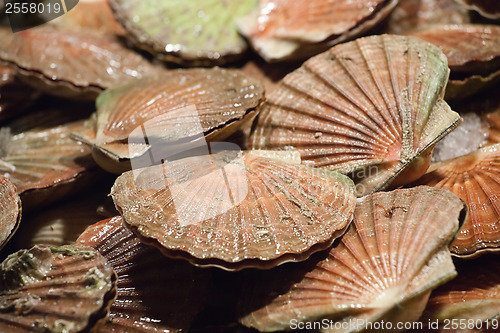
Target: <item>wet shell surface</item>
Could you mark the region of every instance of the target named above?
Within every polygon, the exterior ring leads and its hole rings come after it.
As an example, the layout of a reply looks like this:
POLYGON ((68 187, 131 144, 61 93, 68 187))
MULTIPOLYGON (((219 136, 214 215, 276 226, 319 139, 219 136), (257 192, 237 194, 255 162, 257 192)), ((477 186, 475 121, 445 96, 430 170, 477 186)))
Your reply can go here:
POLYGON ((203 307, 207 294, 210 275, 207 270, 198 269, 185 262, 166 258, 157 250, 142 244, 134 234, 122 225, 122 217, 116 217, 98 223, 88 228, 78 239, 79 244, 95 248, 106 258, 118 275, 117 286, 117 297, 111 306, 109 315, 107 320, 97 332, 126 332, 130 333, 151 332, 187 332, 195 316, 203 307))
POLYGON ((90 149, 80 143, 74 141, 69 138, 70 133, 83 127, 83 120, 67 124, 43 129, 36 129, 13 135, 8 127, 0 128, 0 174, 2 174, 15 184, 18 192, 21 196, 25 207, 30 207, 51 202, 65 195, 64 190, 81 185, 85 177, 96 170, 96 166, 92 159, 90 149))
POLYGON ((440 325, 438 330, 432 332, 472 333, 487 332, 496 332, 500 326, 498 319, 500 316, 500 266, 498 262, 498 258, 491 255, 478 260, 463 262, 457 267, 458 275, 455 279, 440 287, 433 292, 430 298, 422 319, 423 323, 439 321, 440 325), (459 322, 467 322, 466 329, 450 329, 449 325, 445 327, 445 324, 452 321, 459 322))
POLYGON ((428 169, 433 145, 460 123, 459 114, 452 111, 442 98, 448 75, 447 59, 437 47, 413 37, 383 35, 363 38, 337 46, 307 61, 297 70, 286 76, 279 87, 269 95, 259 114, 250 142, 250 147, 261 149, 298 150, 305 164, 316 167, 352 174, 357 182, 358 195, 365 195, 387 187, 401 173, 397 182, 409 182, 421 176, 428 169))
POLYGON ((21 202, 14 185, 6 178, 0 175, 0 250, 9 241, 18 228, 21 217, 21 202))
MULTIPOLYGON (((305 263, 301 271, 294 266, 283 267, 283 271, 269 271, 266 279, 250 281, 244 288, 244 295, 241 301, 241 324, 263 331, 273 331, 289 329, 292 320, 305 323, 328 318, 340 323, 351 320, 363 319, 367 322, 385 321, 402 322, 416 321, 423 311, 431 290, 453 278, 456 274, 448 247, 459 228, 459 215, 465 207, 460 199, 446 190, 423 187, 375 193, 358 200, 353 221, 347 232, 322 260, 305 263), (260 281, 266 281, 265 286, 260 281)), ((364 329, 360 326, 345 330, 334 330, 333 327, 322 332, 357 332, 364 329)))
POLYGON ((332 46, 361 34, 385 18, 396 5, 398 1, 388 0, 377 0, 368 2, 359 0, 335 0, 331 1, 317 0, 294 0, 293 5, 287 0, 260 0, 258 8, 249 15, 237 21, 239 29, 250 41, 254 49, 267 61, 271 62, 292 59, 303 59, 324 51, 332 46))
POLYGON ((22 250, 10 255, 0 266, 0 331, 12 333, 31 332, 87 332, 100 320, 106 316, 110 304, 115 296, 116 276, 110 264, 94 249, 80 246, 50 247, 43 245, 39 245, 27 250, 22 250))
POLYGON ((74 133, 77 139, 92 145, 98 150, 98 154, 94 154, 98 163, 106 169, 120 173, 131 168, 130 159, 136 158, 132 165, 134 167, 158 164, 176 154, 205 145, 207 141, 223 139, 233 133, 247 119, 252 119, 257 108, 263 100, 264 92, 262 85, 255 79, 249 77, 237 70, 214 69, 192 69, 171 71, 167 74, 153 78, 148 78, 102 93, 97 100, 97 115, 94 128, 90 128, 82 133, 74 133))
POLYGON ((257 6, 257 0, 196 0, 184 1, 180 0, 168 1, 157 1, 111 0, 110 4, 117 18, 124 26, 137 46, 165 60, 184 64, 197 65, 219 64, 239 58, 246 50, 247 46, 243 38, 238 33, 236 28, 235 19, 244 16, 257 6))
POLYGON ((15 34, 5 28, 0 31, 0 60, 16 69, 24 82, 44 92, 66 97, 85 99, 93 99, 104 89, 157 72, 150 63, 141 56, 123 46, 114 38, 93 34, 91 32, 73 31, 66 29, 58 29, 50 25, 26 30, 15 34))
POLYGON ((478 12, 483 16, 491 19, 500 18, 500 3, 496 0, 455 0, 464 5, 466 8, 474 10, 478 12))
POLYGON ((249 267, 268 268, 287 262, 306 260, 312 253, 325 249, 344 232, 352 218, 355 201, 354 186, 350 179, 342 175, 324 170, 317 170, 300 165, 298 161, 292 164, 290 159, 281 159, 265 157, 267 153, 224 151, 215 154, 192 157, 125 173, 117 179, 112 189, 112 197, 127 226, 140 236, 143 242, 158 247, 166 256, 184 258, 199 266, 214 266, 228 270, 237 270, 249 267))
POLYGON ((450 247, 452 252, 461 256, 473 256, 483 252, 500 250, 500 202, 498 194, 500 190, 500 143, 477 150, 470 154, 448 160, 432 165, 427 174, 417 181, 416 184, 434 186, 450 190, 466 202, 469 208, 468 217, 457 238, 450 247))
POLYGON ((416 30, 432 24, 442 23, 445 24, 464 24, 470 22, 470 18, 466 9, 453 0, 400 0, 388 20, 387 33, 399 34, 413 30, 416 30))

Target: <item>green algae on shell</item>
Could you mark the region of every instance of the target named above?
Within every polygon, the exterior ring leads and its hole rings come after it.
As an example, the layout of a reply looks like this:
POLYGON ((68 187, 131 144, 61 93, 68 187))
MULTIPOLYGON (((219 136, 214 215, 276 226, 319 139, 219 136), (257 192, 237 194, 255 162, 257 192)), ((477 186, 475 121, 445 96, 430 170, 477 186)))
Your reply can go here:
POLYGON ((210 283, 210 271, 197 268, 184 261, 174 260, 167 258, 154 248, 143 244, 138 239, 131 231, 124 227, 122 218, 118 216, 100 222, 87 228, 78 239, 77 243, 85 246, 89 246, 100 252, 109 262, 117 274, 117 299, 111 304, 109 316, 105 322, 95 333, 103 332, 125 332, 129 333, 154 332, 186 332, 197 314, 207 302, 210 283))
POLYGON ((414 37, 390 35, 363 37, 351 42, 338 45, 323 53, 308 60, 298 69, 286 76, 278 87, 268 96, 256 120, 250 140, 250 147, 255 149, 298 150, 304 163, 310 166, 350 174, 355 178, 360 196, 394 185, 411 182, 424 174, 429 165, 433 146, 460 123, 460 116, 451 110, 443 99, 449 71, 446 58, 438 47, 414 37))
POLYGON ((166 74, 144 79, 107 91, 100 95, 97 101, 97 114, 89 120, 88 127, 83 131, 74 133, 74 138, 92 146, 95 160, 105 169, 118 174, 134 167, 160 163, 175 154, 174 152, 206 145, 205 141, 210 142, 224 139, 233 133, 246 121, 251 121, 264 98, 264 91, 261 83, 237 70, 215 68, 209 69, 175 69, 166 74))
POLYGON ((116 206, 127 226, 147 244, 156 246, 168 257, 185 259, 198 266, 213 266, 228 270, 239 270, 250 267, 266 269, 286 262, 303 261, 313 253, 329 247, 345 230, 352 218, 355 202, 354 185, 348 177, 325 170, 313 169, 301 164, 297 153, 252 151, 222 151, 214 154, 190 157, 124 173, 116 181, 111 193, 116 206))
POLYGON ((0 175, 0 251, 8 241, 9 241, 16 231, 19 225, 21 218, 21 202, 16 189, 15 185, 11 183, 8 179, 0 175))
POLYGON ((50 247, 43 245, 38 245, 28 250, 21 250, 8 256, 0 266, 0 331, 5 332, 63 332, 68 333, 87 332, 106 317, 111 303, 116 295, 116 275, 111 266, 100 253, 89 247, 78 246, 50 247))
POLYGON ((380 192, 366 196, 358 200, 353 221, 348 230, 326 254, 320 253, 308 262, 280 267, 266 272, 256 272, 242 287, 243 291, 238 308, 241 323, 264 332, 289 330, 292 322, 310 324, 327 319, 331 325, 322 326, 321 332, 361 332, 378 322, 403 323, 417 321, 423 311, 432 290, 455 277, 456 273, 448 247, 459 229, 459 221, 465 208, 464 203, 449 191, 427 187, 416 187, 390 192, 380 192))
POLYGON ((247 48, 245 40, 238 34, 235 23, 235 19, 245 15, 257 6, 257 0, 194 0, 186 1, 182 0, 156 1, 112 0, 110 4, 117 18, 124 26, 137 46, 164 60, 185 64, 198 65, 219 64, 239 58, 247 48))

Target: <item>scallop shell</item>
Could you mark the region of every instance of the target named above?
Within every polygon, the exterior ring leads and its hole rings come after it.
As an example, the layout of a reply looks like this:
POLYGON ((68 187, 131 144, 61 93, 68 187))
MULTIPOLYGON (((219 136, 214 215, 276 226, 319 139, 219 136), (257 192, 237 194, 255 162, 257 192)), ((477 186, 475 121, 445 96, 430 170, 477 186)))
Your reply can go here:
POLYGON ((235 19, 245 15, 256 7, 257 0, 217 0, 165 1, 155 2, 128 0, 111 0, 110 4, 118 21, 122 23, 136 45, 141 48, 164 60, 193 65, 200 65, 219 64, 239 58, 247 49, 246 43, 236 30, 235 19))
POLYGON ((117 298, 111 306, 108 321, 96 332, 121 332, 136 333, 149 331, 158 332, 186 332, 195 316, 202 308, 206 299, 210 275, 207 270, 202 270, 182 261, 168 259, 155 249, 142 244, 135 235, 122 225, 122 217, 116 217, 98 223, 88 228, 78 239, 79 244, 92 247, 99 251, 108 261, 112 265, 118 276, 117 287, 117 298))
POLYGON ((470 18, 467 10, 458 4, 453 0, 400 0, 394 10, 389 17, 388 22, 387 33, 399 34, 413 30, 416 30, 432 24, 463 24, 470 23, 470 18))
POLYGON ((91 248, 78 246, 70 246, 58 248, 40 245, 27 250, 22 250, 10 255, 2 264, 0 268, 0 331, 13 333, 30 332, 88 332, 97 322, 105 317, 109 306, 116 294, 115 286, 116 282, 116 276, 111 266, 99 253, 91 248))
POLYGON ((1 250, 15 233, 19 225, 21 217, 21 202, 14 185, 6 178, 0 175, 0 248, 1 250))
POLYGON ((457 1, 465 6, 466 8, 474 10, 478 12, 483 16, 491 19, 500 18, 500 3, 496 0, 455 0, 457 1))
POLYGON ((15 34, 5 28, 0 30, 0 60, 15 68, 23 81, 35 88, 58 96, 85 99, 94 99, 103 89, 159 72, 148 61, 138 54, 124 47, 115 39, 101 35, 93 34, 89 32, 73 31, 66 29, 57 29, 50 25, 45 25, 40 27, 26 30, 15 34))
POLYGON ((21 115, 32 102, 39 96, 39 92, 36 91, 20 82, 15 76, 15 71, 11 68, 0 64, 0 123, 11 118, 21 115))
POLYGON ((264 93, 262 85, 258 81, 246 76, 238 70, 215 69, 194 69, 170 71, 168 75, 147 78, 106 92, 99 96, 97 103, 97 114, 95 128, 90 128, 82 133, 74 133, 78 140, 94 145, 95 159, 105 169, 118 173, 131 169, 130 159, 134 159, 133 167, 157 164, 177 153, 204 145, 206 141, 223 139, 233 133, 244 121, 253 117, 256 109, 262 102, 264 93))
POLYGON ((478 75, 473 75, 466 77, 462 79, 458 79, 450 80, 446 88, 445 99, 450 101, 463 99, 474 95, 481 91, 491 87, 495 87, 500 81, 500 69, 486 76, 478 75))
POLYGON ((358 332, 366 328, 359 324, 356 328, 350 322, 361 319, 372 323, 378 321, 407 322, 416 321, 422 313, 431 290, 453 278, 456 274, 448 248, 459 227, 458 218, 465 206, 461 200, 446 190, 423 187, 376 193, 358 200, 354 220, 347 232, 325 257, 316 258, 299 269, 293 264, 281 270, 269 271, 261 279, 253 278, 244 287, 244 295, 241 300, 241 324, 263 331, 290 329, 293 321, 307 323, 327 318, 339 324, 345 323, 351 329, 334 330, 335 324, 322 332, 358 332))
POLYGON ((228 270, 237 270, 249 267, 268 268, 285 262, 306 260, 313 252, 325 249, 344 232, 352 217, 355 202, 354 187, 350 179, 337 173, 313 169, 303 166, 265 157, 264 153, 228 151, 223 151, 216 154, 191 157, 126 173, 119 177, 112 189, 112 197, 127 226, 140 236, 142 241, 157 247, 167 256, 184 258, 199 266, 214 266, 228 270))
POLYGON ((483 252, 500 250, 500 203, 498 195, 500 188, 500 143, 477 150, 470 154, 445 161, 432 165, 427 174, 415 183, 449 189, 466 202, 469 207, 469 215, 459 235, 450 248, 452 252, 460 256, 473 256, 483 252))
POLYGON ((390 0, 377 0, 368 2, 360 0, 335 0, 331 1, 317 0, 296 0, 292 3, 287 0, 260 0, 258 8, 247 16, 238 21, 239 30, 249 39, 253 47, 266 61, 271 62, 289 59, 305 59, 311 56, 324 51, 334 45, 362 34, 367 30, 384 19, 396 5, 398 1, 390 0))
POLYGON ((364 195, 385 188, 391 183, 409 182, 421 176, 428 167, 434 144, 458 125, 461 118, 441 98, 447 81, 448 73, 446 58, 437 47, 413 37, 383 35, 363 38, 337 46, 305 62, 302 67, 286 76, 279 87, 269 95, 259 114, 250 142, 250 147, 261 149, 296 150, 300 152, 303 162, 311 166, 353 174, 358 183, 358 195, 364 195), (399 180, 392 182, 400 174, 399 180))
POLYGON ((500 316, 500 267, 497 257, 490 256, 482 260, 478 260, 463 262, 461 266, 457 266, 458 274, 457 278, 435 290, 431 296, 421 321, 425 323, 438 321, 440 324, 438 330, 433 330, 433 332, 467 333, 478 332, 495 332, 499 327, 498 319, 500 316), (447 320, 457 322, 467 322, 466 329, 456 330, 444 326, 447 320))
POLYGON ((83 120, 59 126, 45 129, 37 129, 13 135, 10 132, 9 128, 0 128, 0 174, 2 174, 15 184, 23 202, 23 206, 28 210, 41 205, 45 205, 67 195, 69 191, 74 191, 85 186, 92 184, 94 180, 89 176, 96 176, 97 168, 91 157, 89 149, 80 143, 74 141, 69 138, 70 133, 83 127, 83 120))
POLYGON ((89 30, 96 31, 102 34, 113 35, 125 35, 125 31, 121 24, 117 22, 109 5, 107 0, 79 0, 78 4, 75 8, 64 15, 51 22, 63 28, 89 30))

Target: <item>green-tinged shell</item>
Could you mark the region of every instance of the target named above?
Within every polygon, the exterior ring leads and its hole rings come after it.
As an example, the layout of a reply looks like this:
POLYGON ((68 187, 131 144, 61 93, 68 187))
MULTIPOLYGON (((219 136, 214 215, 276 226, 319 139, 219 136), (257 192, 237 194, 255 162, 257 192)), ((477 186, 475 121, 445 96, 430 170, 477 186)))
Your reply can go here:
POLYGON ((83 120, 54 127, 35 129, 20 133, 14 134, 6 127, 0 129, 0 173, 14 183, 23 201, 23 207, 31 209, 36 206, 45 205, 60 199, 69 193, 92 183, 90 176, 96 174, 97 168, 92 159, 90 149, 84 145, 69 138, 70 133, 83 128, 83 120))
POLYGON ((439 23, 442 24, 461 24, 470 23, 470 19, 468 11, 460 5, 454 0, 400 0, 394 10, 390 15, 387 24, 386 33, 401 34, 413 30, 417 30, 426 26, 439 23))
POLYGON ((213 68, 211 69, 192 69, 171 71, 167 74, 145 79, 107 91, 100 95, 97 101, 97 116, 89 121, 89 127, 79 133, 75 133, 75 138, 93 146, 95 160, 105 169, 118 173, 138 167, 161 163, 161 160, 169 160, 175 155, 199 147, 206 147, 206 142, 221 140, 232 134, 247 120, 251 120, 264 98, 264 91, 260 82, 247 76, 238 70, 213 68))
POLYGON ((429 164, 433 146, 460 123, 460 118, 442 99, 448 76, 447 58, 436 46, 413 37, 382 35, 363 38, 337 46, 305 62, 301 67, 285 77, 278 88, 268 95, 256 121, 250 141, 250 147, 260 149, 295 150, 300 152, 303 162, 310 166, 352 174, 358 184, 358 195, 365 195, 385 188, 391 184, 396 185, 417 179, 425 172, 429 164))
POLYGON ((458 275, 455 279, 440 287, 432 293, 421 321, 423 323, 438 323, 432 332, 470 333, 489 332, 496 332, 500 326, 498 320, 500 316, 500 266, 497 256, 490 255, 477 260, 460 262, 457 266, 458 275), (466 322, 465 328, 457 329, 445 324, 453 322, 466 322))
POLYGON ((247 283, 242 286, 243 291, 239 306, 240 322, 246 326, 252 327, 264 332, 294 329, 291 325, 328 321, 331 325, 320 326, 322 332, 361 332, 377 322, 390 322, 395 328, 397 323, 410 323, 418 320, 433 289, 454 277, 456 273, 448 248, 459 227, 459 217, 465 206, 459 198, 445 190, 426 187, 375 193, 358 200, 353 222, 344 236, 325 254, 319 254, 303 264, 286 266, 250 276, 247 283))
POLYGON ((328 1, 320 0, 260 0, 257 8, 245 17, 238 20, 238 28, 249 40, 254 48, 266 61, 271 62, 293 59, 304 59, 324 51, 334 45, 356 37, 383 20, 398 3, 394 0, 376 0, 367 2, 363 0, 332 0, 328 1))
POLYGON ((500 190, 500 144, 495 144, 478 150, 466 155, 433 164, 425 175, 414 183, 418 185, 425 185, 443 188, 451 191, 461 198, 469 206, 469 214, 457 238, 450 247, 451 251, 457 255, 465 257, 476 256, 483 253, 492 251, 496 252, 500 251, 500 198, 498 194, 500 190))
POLYGON ((21 202, 14 185, 6 178, 0 175, 0 250, 9 241, 16 231, 19 225, 21 217, 21 202))
POLYGON ((137 46, 164 60, 193 65, 200 64, 217 64, 236 59, 242 55, 247 48, 246 41, 238 34, 234 20, 247 14, 257 6, 257 0, 178 0, 160 1, 111 0, 110 3, 118 20, 122 23, 137 46))
POLYGON ((352 218, 355 201, 354 185, 348 177, 330 171, 314 169, 301 165, 297 154, 269 152, 251 152, 223 151, 215 154, 195 156, 142 169, 126 172, 117 179, 111 193, 116 206, 127 226, 139 236, 143 242, 158 247, 166 256, 183 258, 199 266, 214 266, 228 270, 238 270, 249 267, 268 268, 287 262, 306 260, 312 253, 328 248, 336 238, 342 235, 352 218))
POLYGON ((50 247, 43 245, 38 245, 28 250, 21 250, 7 257, 0 266, 0 331, 12 333, 33 332, 75 333, 80 332, 87 332, 105 317, 116 294, 116 276, 111 266, 104 257, 92 248, 79 246, 55 247, 50 247))
POLYGON ((20 79, 25 83, 41 91, 59 96, 72 98, 93 100, 102 90, 150 75, 156 74, 162 69, 153 67, 147 60, 137 53, 125 47, 115 38, 90 32, 58 28, 53 25, 45 25, 15 33, 6 28, 0 29, 0 61, 16 69, 20 79))
POLYGON ((210 272, 195 267, 183 261, 168 259, 154 248, 142 244, 136 236, 123 226, 122 217, 115 217, 90 226, 79 238, 77 243, 95 248, 106 258, 118 275, 117 286, 117 297, 111 306, 109 315, 105 323, 95 333, 116 332, 139 333, 150 332, 186 332, 197 314, 202 308, 207 300, 210 283, 210 272))

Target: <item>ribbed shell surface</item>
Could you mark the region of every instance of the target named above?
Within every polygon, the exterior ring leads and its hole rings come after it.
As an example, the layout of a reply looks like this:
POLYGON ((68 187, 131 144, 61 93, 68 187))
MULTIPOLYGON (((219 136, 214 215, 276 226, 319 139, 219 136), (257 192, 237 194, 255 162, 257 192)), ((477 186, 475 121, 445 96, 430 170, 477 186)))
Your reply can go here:
POLYGON ((21 202, 17 193, 16 187, 6 178, 0 175, 0 249, 4 246, 13 235, 18 228, 21 216, 21 202))

